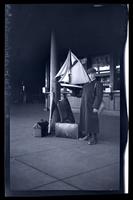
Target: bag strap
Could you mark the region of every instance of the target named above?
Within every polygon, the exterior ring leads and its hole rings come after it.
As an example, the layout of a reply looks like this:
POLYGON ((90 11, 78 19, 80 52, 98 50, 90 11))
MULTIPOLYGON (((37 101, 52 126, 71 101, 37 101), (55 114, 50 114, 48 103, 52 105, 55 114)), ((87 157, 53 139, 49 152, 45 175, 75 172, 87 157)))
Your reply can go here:
MULTIPOLYGON (((94 89, 96 93, 97 82, 96 82, 94 86, 94 89)), ((103 98, 101 103, 104 103, 103 98)))
POLYGON ((94 86, 94 89, 96 93, 97 82, 96 82, 94 86))

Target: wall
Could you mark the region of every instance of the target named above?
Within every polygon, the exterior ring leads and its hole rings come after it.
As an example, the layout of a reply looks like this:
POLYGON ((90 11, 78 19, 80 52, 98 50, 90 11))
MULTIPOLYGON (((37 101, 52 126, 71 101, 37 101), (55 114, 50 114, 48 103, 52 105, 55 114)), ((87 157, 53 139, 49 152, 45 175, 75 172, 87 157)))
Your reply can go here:
MULTIPOLYGON (((114 94, 113 92, 113 98, 111 101, 111 97, 109 93, 104 93, 103 98, 103 99, 105 103, 105 110, 112 111, 120 111, 120 94, 119 92, 115 92, 114 94)), ((70 96, 68 96, 68 99, 70 104, 73 111, 78 112, 79 112, 80 108, 81 100, 81 98, 70 96)))

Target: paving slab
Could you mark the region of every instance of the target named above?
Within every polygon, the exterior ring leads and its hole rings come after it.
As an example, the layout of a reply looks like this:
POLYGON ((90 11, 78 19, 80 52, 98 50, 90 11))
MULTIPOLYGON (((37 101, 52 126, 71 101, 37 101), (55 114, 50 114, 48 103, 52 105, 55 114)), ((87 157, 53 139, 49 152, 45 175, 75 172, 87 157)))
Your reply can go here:
MULTIPOLYGON (((63 178, 67 177, 86 171, 97 168, 106 166, 106 165, 114 163, 119 161, 119 149, 118 147, 117 149, 115 145, 101 144, 93 145, 89 146, 87 143, 73 140, 69 143, 69 139, 65 139, 64 138, 65 142, 61 144, 62 140, 58 141, 54 141, 54 138, 51 138, 51 144, 52 148, 46 151, 36 152, 33 153, 29 155, 24 155, 17 157, 17 161, 18 160, 25 163, 30 165, 57 178, 63 178), (53 148, 54 144, 56 148, 53 148), (66 143, 66 147, 64 147, 65 145, 66 143)), ((45 141, 44 143, 44 150, 45 148, 45 141)))
POLYGON ((71 185, 68 183, 68 184, 61 181, 58 181, 53 183, 47 184, 45 185, 37 188, 34 190, 78 190, 80 189, 76 187, 71 185))
POLYGON ((88 172, 69 178, 65 179, 64 181, 80 188, 82 189, 80 190, 95 190, 97 191, 102 190, 107 191, 118 190, 120 189, 120 185, 119 168, 119 163, 114 163, 116 164, 111 165, 101 168, 99 168, 95 170, 91 170, 88 172))
MULTIPOLYGON (((87 141, 80 141, 76 139, 63 138, 53 137, 46 137, 42 138, 31 136, 28 138, 17 140, 12 141, 10 145, 10 156, 13 157, 29 154, 36 152, 46 151, 51 150, 55 148, 59 148, 59 146, 62 150, 65 149, 76 149, 80 151, 83 150, 87 153, 89 153, 88 151, 90 148, 89 144, 88 146, 87 143, 87 141)), ((97 145, 93 146, 91 146, 91 154, 94 150, 95 151, 99 152, 100 149, 101 153, 104 152, 104 148, 101 148, 101 145, 104 145, 109 152, 111 147, 112 150, 112 146, 114 148, 113 152, 114 151, 118 152, 119 144, 117 140, 113 141, 107 140, 104 139, 104 140, 99 139, 99 141, 97 145)), ((118 154, 114 154, 114 156, 116 155, 118 154)))
MULTIPOLYGON (((14 106, 11 110, 10 125, 10 137, 11 177, 11 187, 15 190, 86 190, 114 190, 119 187, 119 169, 118 164, 120 160, 120 121, 119 116, 111 115, 102 115, 100 118, 100 128, 99 141, 97 145, 88 145, 86 141, 80 141, 76 139, 54 137, 38 138, 33 136, 33 124, 42 118, 48 120, 49 113, 43 110, 43 105, 20 105, 14 106)), ((79 113, 74 113, 77 124, 79 120, 79 113)))
POLYGON ((12 159, 11 158, 10 167, 10 182, 11 190, 30 190, 35 187, 41 185, 55 181, 56 179, 33 168, 29 166, 17 161, 18 160, 12 159))

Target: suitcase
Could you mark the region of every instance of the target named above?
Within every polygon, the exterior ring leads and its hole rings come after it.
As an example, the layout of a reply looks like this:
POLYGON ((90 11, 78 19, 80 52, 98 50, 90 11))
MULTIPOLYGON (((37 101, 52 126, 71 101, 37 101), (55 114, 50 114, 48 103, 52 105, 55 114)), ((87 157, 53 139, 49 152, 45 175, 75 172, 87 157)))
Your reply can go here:
POLYGON ((70 138, 74 139, 78 139, 78 124, 74 123, 76 124, 68 123, 55 123, 55 136, 57 137, 70 138))

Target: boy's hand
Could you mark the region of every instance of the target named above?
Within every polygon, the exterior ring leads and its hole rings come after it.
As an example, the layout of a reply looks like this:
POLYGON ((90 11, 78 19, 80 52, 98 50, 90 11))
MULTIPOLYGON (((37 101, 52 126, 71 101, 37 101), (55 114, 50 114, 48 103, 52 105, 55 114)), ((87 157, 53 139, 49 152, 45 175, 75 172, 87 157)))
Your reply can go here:
POLYGON ((98 112, 98 109, 93 108, 93 112, 96 113, 98 112))

